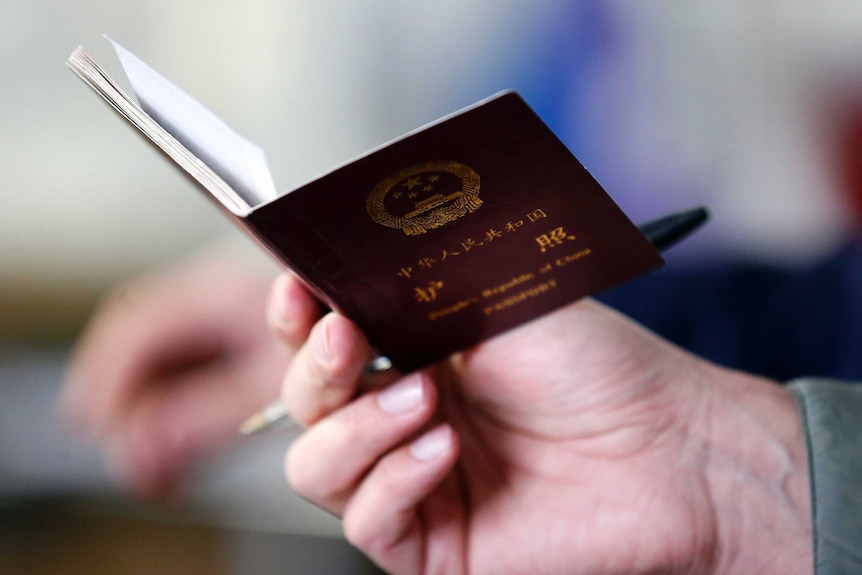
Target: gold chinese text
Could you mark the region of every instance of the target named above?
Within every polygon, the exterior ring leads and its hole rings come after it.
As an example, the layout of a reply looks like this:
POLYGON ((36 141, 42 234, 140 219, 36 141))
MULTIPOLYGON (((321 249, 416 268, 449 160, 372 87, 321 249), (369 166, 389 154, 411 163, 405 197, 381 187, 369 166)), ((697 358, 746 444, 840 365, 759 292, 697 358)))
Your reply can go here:
POLYGON ((431 281, 426 288, 422 288, 418 287, 414 288, 414 295, 418 303, 429 303, 435 301, 437 297, 437 292, 444 287, 443 281, 431 281))
POLYGON ((541 252, 544 253, 549 249, 553 248, 567 241, 571 241, 576 239, 575 235, 570 235, 565 232, 563 227, 558 227, 545 234, 543 234, 535 238, 541 252))

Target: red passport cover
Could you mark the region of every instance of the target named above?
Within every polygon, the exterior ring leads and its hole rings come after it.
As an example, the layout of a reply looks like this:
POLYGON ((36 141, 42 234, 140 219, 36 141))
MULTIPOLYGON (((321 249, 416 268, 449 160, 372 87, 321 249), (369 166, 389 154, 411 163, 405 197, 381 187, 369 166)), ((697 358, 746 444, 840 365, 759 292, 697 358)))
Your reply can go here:
POLYGON ((509 91, 388 144, 253 211, 240 221, 265 245, 312 286, 321 298, 357 323, 378 351, 404 372, 418 369, 570 302, 595 293, 663 264, 661 255, 518 94, 509 91))

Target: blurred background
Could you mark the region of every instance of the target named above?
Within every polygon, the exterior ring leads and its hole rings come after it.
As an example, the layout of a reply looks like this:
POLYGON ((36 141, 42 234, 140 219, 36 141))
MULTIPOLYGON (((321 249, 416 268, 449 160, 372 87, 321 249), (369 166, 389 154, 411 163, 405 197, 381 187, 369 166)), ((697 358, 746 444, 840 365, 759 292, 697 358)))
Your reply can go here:
MULTIPOLYGON (((341 543, 338 523, 298 500, 282 482, 281 457, 289 436, 250 441, 201 472, 185 504, 168 509, 143 506, 114 491, 93 448, 66 434, 54 416, 54 403, 69 348, 102 294, 117 282, 140 275, 213 242, 246 243, 203 195, 135 136, 63 64, 79 43, 117 78, 121 71, 102 34, 110 34, 265 150, 278 188, 288 190, 377 145, 503 89, 517 89, 635 222, 699 204, 710 206, 714 218, 706 229, 673 252, 664 277, 686 276, 685 304, 674 308, 686 334, 709 332, 692 347, 717 358, 740 359, 707 320, 732 313, 741 329, 761 325, 766 303, 781 317, 808 309, 795 326, 821 320, 823 332, 847 340, 859 331, 837 305, 854 304, 861 274, 856 237, 862 194, 862 4, 850 0, 695 3, 606 0, 439 0, 435 2, 320 0, 247 0, 240 2, 153 0, 0 0, 0 358, 0 571, 74 573, 153 571, 163 573, 361 572, 372 569, 341 543), (714 294, 715 278, 737 277, 745 269, 743 286, 714 294), (772 298, 772 287, 795 277, 808 283, 772 298), (34 551, 47 542, 63 553, 50 565, 34 551), (746 295, 765 286, 771 288, 755 306, 746 295), (829 265, 831 284, 808 274, 829 265), (847 280, 838 298, 820 289, 847 280), (821 319, 841 316, 840 326, 821 319)), ((655 290, 608 297, 658 330, 668 314, 667 288, 658 277, 655 290)), ((836 348, 810 334, 805 340, 769 352, 771 365, 797 347, 836 348)), ((825 364, 775 367, 774 377, 825 364)), ((854 365, 835 375, 862 377, 854 365)), ((247 257, 265 259, 250 247, 247 257)))

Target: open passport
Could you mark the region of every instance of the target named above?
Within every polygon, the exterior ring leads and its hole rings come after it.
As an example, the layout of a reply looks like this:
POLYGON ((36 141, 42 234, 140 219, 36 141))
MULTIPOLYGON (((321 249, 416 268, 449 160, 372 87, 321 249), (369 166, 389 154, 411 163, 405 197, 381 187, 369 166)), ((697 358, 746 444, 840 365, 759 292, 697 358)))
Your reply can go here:
POLYGON ((404 372, 425 366, 575 300, 615 285, 662 264, 662 256, 516 92, 500 93, 385 144, 289 192, 277 193, 262 151, 124 48, 111 40, 138 102, 130 97, 79 47, 67 60, 70 68, 207 193, 223 210, 300 277, 324 303, 355 321, 378 351, 404 372))

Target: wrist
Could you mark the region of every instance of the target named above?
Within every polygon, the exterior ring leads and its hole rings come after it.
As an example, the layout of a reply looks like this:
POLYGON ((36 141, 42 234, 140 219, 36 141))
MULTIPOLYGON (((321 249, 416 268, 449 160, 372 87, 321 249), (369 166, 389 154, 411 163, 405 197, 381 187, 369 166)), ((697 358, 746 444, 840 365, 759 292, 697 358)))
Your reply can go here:
POLYGON ((700 446, 699 457, 715 513, 718 554, 715 558, 715 573, 756 573, 809 574, 813 572, 813 553, 809 475, 802 422, 795 398, 790 391, 769 380, 710 366, 705 371, 704 399, 701 413, 694 420, 692 435, 700 446))

